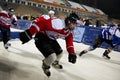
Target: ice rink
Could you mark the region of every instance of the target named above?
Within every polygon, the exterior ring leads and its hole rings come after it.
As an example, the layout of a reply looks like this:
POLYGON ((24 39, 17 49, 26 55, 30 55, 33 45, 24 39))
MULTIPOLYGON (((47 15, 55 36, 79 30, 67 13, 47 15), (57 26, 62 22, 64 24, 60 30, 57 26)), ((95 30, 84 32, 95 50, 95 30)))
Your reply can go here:
POLYGON ((84 55, 81 57, 78 56, 79 52, 88 47, 89 46, 81 43, 74 43, 75 49, 77 56, 77 60, 76 64, 69 63, 68 60, 68 54, 66 50, 65 40, 59 39, 58 40, 64 51, 63 52, 64 54, 60 62, 63 66, 63 69, 61 70, 51 67, 51 77, 48 78, 43 72, 43 71, 41 67, 42 63, 42 59, 44 59, 44 58, 40 52, 37 49, 34 44, 34 40, 31 40, 31 41, 27 43, 22 45, 20 41, 17 39, 15 40, 10 40, 10 42, 12 45, 8 50, 4 49, 3 44, 3 42, 0 42, 0 80, 120 80, 120 52, 112 51, 110 55, 111 56, 111 60, 107 60, 102 57, 102 53, 104 52, 104 49, 100 48, 98 48, 95 50, 88 53, 89 54, 84 55))

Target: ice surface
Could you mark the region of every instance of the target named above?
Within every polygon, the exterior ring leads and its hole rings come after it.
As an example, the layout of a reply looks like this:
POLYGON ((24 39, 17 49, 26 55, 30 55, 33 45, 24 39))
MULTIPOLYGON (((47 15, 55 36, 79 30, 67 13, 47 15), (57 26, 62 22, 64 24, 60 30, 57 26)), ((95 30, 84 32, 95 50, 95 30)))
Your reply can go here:
POLYGON ((61 70, 56 69, 52 67, 51 68, 51 74, 52 74, 50 78, 47 78, 43 71, 41 67, 42 63, 42 59, 44 59, 44 58, 40 52, 37 49, 34 44, 34 40, 32 40, 29 42, 25 44, 21 44, 21 42, 17 39, 15 40, 10 40, 10 42, 12 45, 8 50, 4 49, 3 44, 3 42, 0 42, 0 80, 120 80, 120 52, 112 51, 110 55, 111 56, 111 60, 107 60, 102 57, 102 53, 104 52, 104 49, 100 48, 95 49, 97 50, 92 51, 85 55, 84 55, 81 57, 78 56, 79 52, 88 47, 89 46, 81 43, 74 43, 75 49, 77 56, 77 60, 76 64, 69 63, 68 60, 68 54, 66 50, 66 48, 65 41, 61 39, 58 39, 58 41, 62 47, 64 51, 63 52, 64 54, 60 62, 63 66, 63 69, 61 70))

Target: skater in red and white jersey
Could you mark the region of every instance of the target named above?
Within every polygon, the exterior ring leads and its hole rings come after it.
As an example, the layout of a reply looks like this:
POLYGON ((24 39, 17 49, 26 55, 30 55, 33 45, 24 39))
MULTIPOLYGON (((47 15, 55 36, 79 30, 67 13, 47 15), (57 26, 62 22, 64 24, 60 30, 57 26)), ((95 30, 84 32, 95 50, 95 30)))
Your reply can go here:
POLYGON ((65 38, 66 44, 66 48, 69 54, 68 55, 68 61, 72 63, 75 63, 76 62, 76 58, 77 58, 74 50, 73 41, 73 37, 72 30, 74 30, 74 28, 75 28, 77 24, 77 20, 79 19, 78 15, 76 13, 71 13, 67 18, 66 16, 65 20, 62 20, 58 18, 53 18, 53 19, 48 17, 47 15, 43 15, 36 19, 36 21, 32 23, 32 24, 29 29, 25 30, 25 31, 20 33, 20 40, 21 40, 23 44, 27 42, 32 39, 32 36, 35 35, 35 44, 38 49, 43 55, 46 58, 43 60, 43 64, 42 67, 45 74, 49 77, 51 74, 49 68, 50 70, 51 65, 59 69, 62 69, 63 67, 60 63, 59 65, 60 58, 61 60, 63 50, 62 49, 60 45, 59 44, 56 39, 63 37, 65 38))
POLYGON ((0 30, 2 34, 2 38, 4 45, 5 49, 8 49, 8 46, 12 45, 11 44, 7 42, 10 40, 10 28, 12 24, 16 26, 17 26, 17 19, 15 15, 14 14, 14 9, 13 8, 9 8, 8 11, 1 11, 0 14, 0 30))

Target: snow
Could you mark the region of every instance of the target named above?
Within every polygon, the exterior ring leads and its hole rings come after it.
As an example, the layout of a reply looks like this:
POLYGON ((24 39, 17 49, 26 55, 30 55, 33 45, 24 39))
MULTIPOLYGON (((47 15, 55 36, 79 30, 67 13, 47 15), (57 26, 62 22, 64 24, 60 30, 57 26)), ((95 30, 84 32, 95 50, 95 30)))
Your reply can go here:
POLYGON ((0 80, 120 80, 120 53, 115 51, 112 51, 110 55, 111 56, 111 60, 107 60, 102 57, 102 53, 103 53, 105 49, 99 48, 95 49, 97 50, 92 51, 85 55, 84 55, 81 57, 78 56, 79 52, 88 47, 89 46, 82 43, 74 43, 75 49, 77 56, 77 62, 74 64, 68 62, 68 54, 66 50, 66 48, 65 41, 62 39, 58 39, 58 41, 63 49, 63 56, 60 62, 63 66, 63 69, 61 70, 51 67, 51 77, 48 78, 43 72, 42 68, 41 67, 42 63, 42 59, 44 59, 44 58, 40 52, 37 49, 34 44, 34 40, 32 40, 25 44, 21 44, 21 42, 17 39, 13 40, 9 40, 12 45, 8 50, 4 49, 3 44, 3 42, 0 42, 1 47, 0 48, 0 80))

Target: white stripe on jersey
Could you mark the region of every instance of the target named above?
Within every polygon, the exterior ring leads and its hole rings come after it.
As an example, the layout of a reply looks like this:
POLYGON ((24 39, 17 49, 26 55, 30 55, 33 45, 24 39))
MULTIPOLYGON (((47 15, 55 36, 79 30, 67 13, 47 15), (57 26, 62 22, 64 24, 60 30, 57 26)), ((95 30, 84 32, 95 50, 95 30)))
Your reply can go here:
POLYGON ((34 26, 39 32, 40 30, 39 26, 33 23, 31 26, 34 26))
POLYGON ((117 29, 115 33, 115 37, 116 36, 120 38, 120 30, 117 29))

